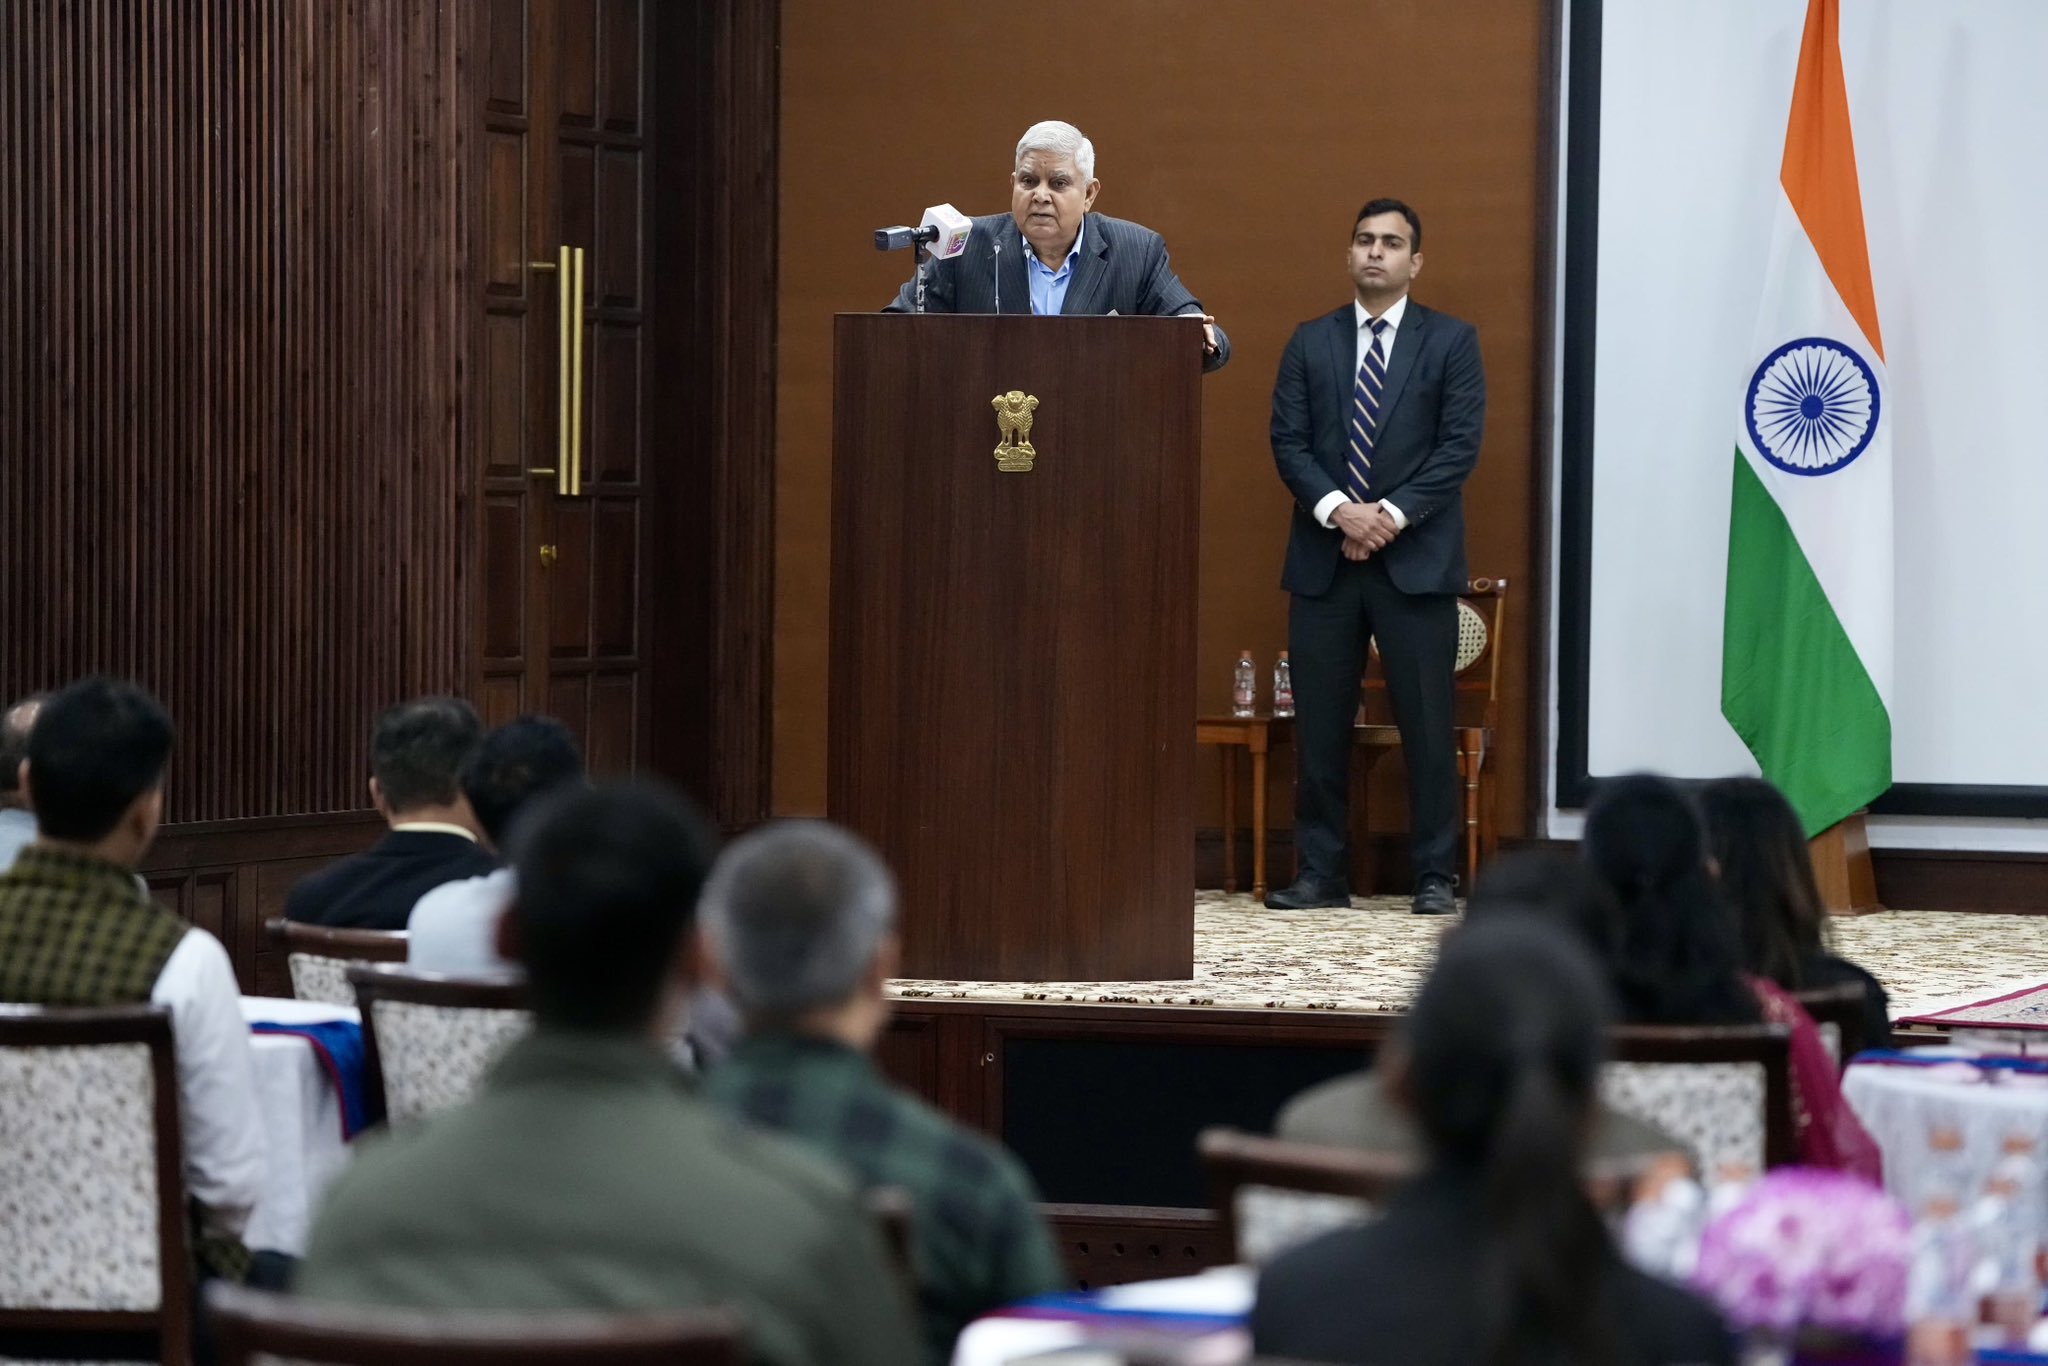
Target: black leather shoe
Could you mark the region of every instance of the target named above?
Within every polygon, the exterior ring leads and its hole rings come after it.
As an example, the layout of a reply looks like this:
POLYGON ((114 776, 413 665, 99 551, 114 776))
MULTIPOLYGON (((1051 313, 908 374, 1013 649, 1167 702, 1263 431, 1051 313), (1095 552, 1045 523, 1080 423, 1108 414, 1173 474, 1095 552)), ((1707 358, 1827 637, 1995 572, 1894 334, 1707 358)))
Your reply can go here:
POLYGON ((1439 875, 1429 874, 1419 879, 1414 893, 1412 905, 1413 913, 1420 915, 1443 915, 1455 913, 1456 908, 1452 881, 1439 875))
POLYGON ((1350 909, 1351 903, 1348 887, 1341 883, 1324 881, 1304 876, 1290 886, 1269 891, 1264 903, 1267 908, 1281 910, 1297 910, 1323 908, 1350 909))

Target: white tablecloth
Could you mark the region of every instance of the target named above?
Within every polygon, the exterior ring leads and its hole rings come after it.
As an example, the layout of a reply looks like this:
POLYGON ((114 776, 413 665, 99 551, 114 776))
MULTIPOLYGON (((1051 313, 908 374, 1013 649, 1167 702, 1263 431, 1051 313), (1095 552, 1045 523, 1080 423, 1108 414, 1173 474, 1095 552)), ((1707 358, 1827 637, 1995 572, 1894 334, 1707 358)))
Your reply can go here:
MULTIPOLYGON (((1853 1064, 1843 1076, 1843 1094, 1883 1152, 1886 1188, 1917 1211, 1930 1194, 1950 1194, 1966 1202, 1981 1193, 2010 1136, 2032 1141, 2035 1162, 2048 1161, 2048 1076, 1983 1070, 1959 1060, 1937 1067, 1872 1063, 1853 1064)), ((2039 1214, 2048 1233, 2048 1208, 2039 1214)))
POLYGON ((1249 1318, 1257 1275, 1251 1267, 1226 1265, 1191 1276, 1122 1285, 1087 1294, 1045 1296, 1025 1304, 1035 1307, 1026 1313, 1000 1309, 969 1324, 956 1343, 951 1366, 1000 1366, 1031 1354, 1117 1341, 1126 1333, 1143 1330, 1143 1318, 1117 1321, 1116 1315, 1176 1314, 1210 1319, 1208 1325, 1183 1324, 1179 1333, 1161 1334, 1158 1341, 1146 1343, 1164 1355, 1169 1347, 1179 1349, 1173 1359, 1239 1361, 1251 1350, 1245 1319, 1249 1318), (1192 1341, 1197 1333, 1203 1337, 1199 1348, 1192 1341))
MULTIPOLYGON (((327 1184, 347 1161, 348 1150, 342 1135, 340 1103, 334 1085, 310 1044, 302 1036, 252 1033, 258 1104, 268 1137, 267 1174, 264 1192, 243 1238, 251 1250, 272 1250, 299 1256, 303 1253, 313 1211, 327 1184)), ((359 1018, 354 1008, 279 998, 243 997, 242 1006, 245 1021, 295 1024, 359 1018)))

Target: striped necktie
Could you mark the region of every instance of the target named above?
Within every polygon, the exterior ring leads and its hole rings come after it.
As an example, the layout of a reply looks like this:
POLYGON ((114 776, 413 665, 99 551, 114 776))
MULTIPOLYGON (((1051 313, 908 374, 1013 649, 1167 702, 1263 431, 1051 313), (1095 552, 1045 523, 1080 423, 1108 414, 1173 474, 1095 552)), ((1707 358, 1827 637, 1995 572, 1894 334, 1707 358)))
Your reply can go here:
POLYGON ((1370 502, 1371 465, 1385 383, 1385 366, 1381 338, 1388 325, 1384 318, 1370 320, 1371 337, 1356 380, 1349 436, 1350 455, 1347 464, 1346 493, 1353 502, 1370 502))

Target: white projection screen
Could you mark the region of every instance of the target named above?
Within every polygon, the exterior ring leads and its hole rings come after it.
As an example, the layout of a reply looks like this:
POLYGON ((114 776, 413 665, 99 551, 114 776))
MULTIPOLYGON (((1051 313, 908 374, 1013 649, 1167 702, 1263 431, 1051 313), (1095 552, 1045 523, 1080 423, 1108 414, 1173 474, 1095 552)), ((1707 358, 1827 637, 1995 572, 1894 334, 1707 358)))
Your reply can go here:
MULTIPOLYGON (((1643 768, 1702 778, 1755 768, 1719 711, 1722 600, 1734 432, 1745 382, 1805 0, 1572 0, 1566 68, 1558 535, 1557 792, 1560 807, 1578 806, 1587 779, 1643 768)), ((1842 6, 1841 44, 1887 368, 1896 470, 1894 789, 1876 812, 1961 819, 1960 844, 2044 848, 2048 795, 2048 643, 2040 595, 2048 586, 2048 442, 2042 435, 2048 365, 2048 4, 2038 0, 1855 0, 1842 6)))

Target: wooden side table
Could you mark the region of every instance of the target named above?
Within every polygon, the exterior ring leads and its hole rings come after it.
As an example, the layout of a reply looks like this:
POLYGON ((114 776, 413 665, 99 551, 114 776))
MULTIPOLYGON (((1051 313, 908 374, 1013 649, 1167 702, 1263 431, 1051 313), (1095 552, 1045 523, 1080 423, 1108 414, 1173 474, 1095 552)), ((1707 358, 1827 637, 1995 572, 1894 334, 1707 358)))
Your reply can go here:
POLYGON ((1291 743, 1293 718, 1262 714, 1245 717, 1224 714, 1198 717, 1196 744, 1218 746, 1222 749, 1224 889, 1233 894, 1237 889, 1235 839, 1237 808, 1237 757, 1239 749, 1249 750, 1252 763, 1253 896, 1263 899, 1268 889, 1266 858, 1268 755, 1273 748, 1291 743))

